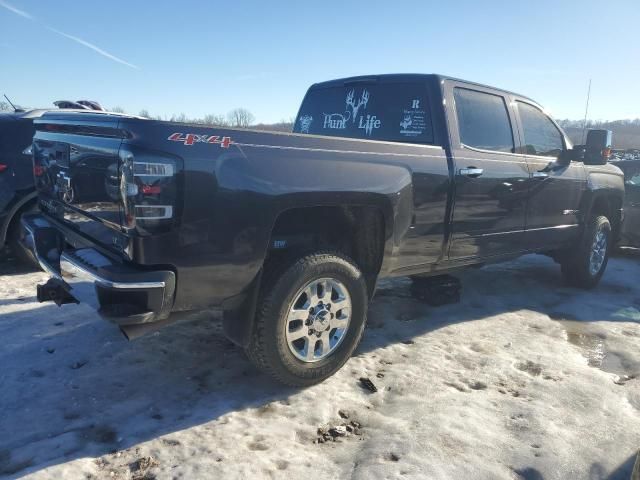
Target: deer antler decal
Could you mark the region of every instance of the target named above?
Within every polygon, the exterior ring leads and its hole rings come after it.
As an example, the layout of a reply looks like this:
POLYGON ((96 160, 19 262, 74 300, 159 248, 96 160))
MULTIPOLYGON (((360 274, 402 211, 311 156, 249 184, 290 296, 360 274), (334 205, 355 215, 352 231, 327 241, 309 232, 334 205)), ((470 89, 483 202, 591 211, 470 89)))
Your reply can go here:
POLYGON ((355 99, 355 90, 351 90, 348 94, 346 98, 346 105, 352 108, 352 123, 355 123, 358 112, 361 107, 365 107, 365 110, 369 100, 369 93, 367 90, 363 90, 360 98, 356 104, 355 99))

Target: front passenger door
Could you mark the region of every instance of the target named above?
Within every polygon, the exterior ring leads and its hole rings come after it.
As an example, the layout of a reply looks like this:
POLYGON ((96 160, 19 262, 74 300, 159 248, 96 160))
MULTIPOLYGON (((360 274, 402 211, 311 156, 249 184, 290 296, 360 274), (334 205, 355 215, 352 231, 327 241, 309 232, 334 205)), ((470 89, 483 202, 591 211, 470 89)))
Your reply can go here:
POLYGON ((525 153, 529 168, 529 196, 527 204, 526 227, 526 244, 528 249, 535 250, 561 245, 571 240, 578 233, 581 215, 580 206, 582 195, 586 188, 586 174, 583 162, 558 161, 567 146, 567 141, 558 126, 537 106, 525 100, 516 100, 520 127, 523 153, 525 153))

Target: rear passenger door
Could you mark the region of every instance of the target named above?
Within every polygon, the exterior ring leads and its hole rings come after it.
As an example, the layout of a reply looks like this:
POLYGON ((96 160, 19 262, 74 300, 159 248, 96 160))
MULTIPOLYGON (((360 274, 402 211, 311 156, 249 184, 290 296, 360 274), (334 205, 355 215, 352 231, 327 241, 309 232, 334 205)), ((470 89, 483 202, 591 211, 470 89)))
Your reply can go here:
POLYGON ((538 106, 524 99, 517 99, 515 103, 517 110, 522 140, 522 151, 526 156, 530 171, 529 188, 529 199, 527 207, 526 238, 527 248, 534 250, 559 245, 571 240, 578 231, 582 194, 586 187, 586 174, 583 162, 571 161, 559 161, 561 155, 568 145, 564 135, 555 123, 538 106))
POLYGON ((527 186, 529 173, 524 155, 516 153, 517 137, 510 98, 502 92, 461 82, 450 82, 445 94, 447 104, 451 107, 446 108, 451 138, 452 154, 455 166, 455 198, 449 259, 460 260, 489 257, 523 251, 527 186))

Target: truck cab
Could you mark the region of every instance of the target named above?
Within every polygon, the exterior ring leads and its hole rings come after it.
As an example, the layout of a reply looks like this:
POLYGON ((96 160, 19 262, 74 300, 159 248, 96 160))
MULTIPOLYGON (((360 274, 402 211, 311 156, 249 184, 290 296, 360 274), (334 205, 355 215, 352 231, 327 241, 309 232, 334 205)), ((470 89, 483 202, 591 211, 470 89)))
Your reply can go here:
POLYGON ((586 161, 581 151, 576 151, 564 131, 539 104, 525 96, 472 82, 436 75, 386 75, 373 77, 359 77, 322 83, 312 86, 303 101, 294 126, 294 132, 420 144, 444 151, 446 159, 434 154, 434 160, 411 164, 414 218, 396 260, 395 271, 409 274, 474 263, 494 261, 533 251, 553 251, 565 248, 581 235, 581 229, 598 197, 598 207, 609 215, 615 235, 619 235, 622 213, 619 170, 597 157, 586 161))

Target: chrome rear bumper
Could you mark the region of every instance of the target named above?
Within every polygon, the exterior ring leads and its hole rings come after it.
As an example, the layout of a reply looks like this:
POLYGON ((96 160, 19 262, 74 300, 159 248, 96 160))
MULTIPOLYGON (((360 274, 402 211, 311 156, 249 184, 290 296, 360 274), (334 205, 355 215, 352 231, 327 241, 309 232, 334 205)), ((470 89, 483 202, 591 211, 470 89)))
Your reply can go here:
POLYGON ((40 214, 23 216, 23 244, 32 251, 43 270, 53 276, 46 284, 38 286, 38 300, 43 301, 54 301, 59 304, 75 302, 84 303, 97 310, 102 317, 121 326, 153 322, 167 318, 171 310, 175 289, 175 273, 167 270, 148 270, 111 259, 89 244, 75 248, 69 248, 63 228, 40 214))

